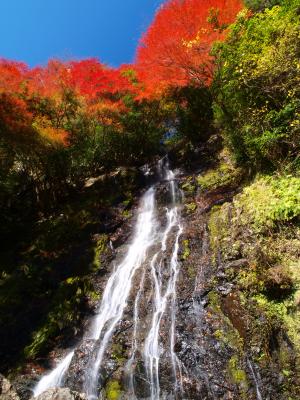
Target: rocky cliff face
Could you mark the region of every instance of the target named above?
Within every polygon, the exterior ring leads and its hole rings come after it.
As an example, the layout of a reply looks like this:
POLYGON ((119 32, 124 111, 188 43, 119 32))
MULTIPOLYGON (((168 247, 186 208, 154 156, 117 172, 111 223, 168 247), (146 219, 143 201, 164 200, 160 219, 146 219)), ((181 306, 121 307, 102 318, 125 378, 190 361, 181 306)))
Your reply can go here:
MULTIPOLYGON (((259 275, 257 257, 253 252, 262 241, 263 236, 251 231, 251 226, 239 225, 240 217, 236 201, 242 188, 243 174, 223 157, 213 168, 200 174, 178 172, 176 179, 164 180, 156 186, 156 204, 155 217, 161 233, 165 232, 168 225, 168 215, 165 208, 170 208, 171 181, 176 181, 177 193, 181 193, 182 203, 175 202, 181 217, 171 227, 165 238, 165 249, 161 251, 163 237, 149 247, 147 256, 132 278, 130 291, 122 316, 115 326, 110 342, 105 349, 98 378, 98 390, 102 399, 199 399, 206 400, 223 399, 280 400, 297 398, 299 393, 297 349, 281 316, 275 316, 272 307, 273 301, 282 304, 289 295, 289 285, 282 274, 265 276, 259 275), (177 240, 176 264, 178 268, 175 295, 170 294, 165 309, 158 310, 157 296, 162 300, 172 276, 171 262, 174 258, 174 250, 177 240), (155 310, 159 318, 158 331, 155 341, 149 346, 149 336, 154 323, 155 310), (159 269, 154 272, 151 262, 157 253, 159 269), (262 305, 260 296, 265 296, 269 303, 262 305), (275 300, 267 290, 270 286, 273 297, 275 289, 275 300), (182 232, 178 235, 178 226, 182 226, 182 232), (155 381, 158 373, 159 382, 155 381)), ((94 276, 94 285, 100 296, 104 293, 108 279, 128 252, 127 238, 135 223, 135 218, 129 219, 106 242, 108 258, 102 258, 102 270, 94 276), (114 244, 113 251, 109 244, 111 240, 114 244)), ((86 370, 91 361, 96 359, 102 340, 86 336, 77 343, 73 358, 61 384, 80 394, 86 383, 86 370)), ((83 332, 90 324, 90 315, 84 323, 83 332)), ((57 392, 49 392, 46 398, 56 398, 57 392)), ((28 399, 17 386, 21 400, 28 399)), ((296 243, 297 233, 287 239, 296 243)))

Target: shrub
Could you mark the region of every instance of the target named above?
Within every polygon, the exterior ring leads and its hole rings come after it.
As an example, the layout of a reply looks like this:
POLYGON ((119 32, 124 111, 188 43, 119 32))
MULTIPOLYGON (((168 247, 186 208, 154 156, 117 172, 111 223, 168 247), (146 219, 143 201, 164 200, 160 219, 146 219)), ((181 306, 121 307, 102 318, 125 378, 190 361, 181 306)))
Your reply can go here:
POLYGON ((257 170, 264 168, 276 168, 289 163, 296 166, 300 147, 300 91, 299 78, 300 68, 299 51, 300 23, 299 6, 295 0, 286 0, 279 6, 268 9, 249 18, 249 14, 245 11, 241 13, 237 21, 231 28, 231 32, 226 43, 217 45, 214 49, 219 67, 214 84, 216 104, 215 113, 217 120, 224 128, 224 135, 239 162, 245 163, 257 170))
POLYGON ((235 206, 241 209, 241 220, 247 224, 251 223, 254 228, 259 231, 274 227, 278 223, 284 223, 300 216, 300 178, 290 176, 275 178, 271 176, 266 176, 257 179, 251 186, 246 187, 240 195, 236 197, 235 206))

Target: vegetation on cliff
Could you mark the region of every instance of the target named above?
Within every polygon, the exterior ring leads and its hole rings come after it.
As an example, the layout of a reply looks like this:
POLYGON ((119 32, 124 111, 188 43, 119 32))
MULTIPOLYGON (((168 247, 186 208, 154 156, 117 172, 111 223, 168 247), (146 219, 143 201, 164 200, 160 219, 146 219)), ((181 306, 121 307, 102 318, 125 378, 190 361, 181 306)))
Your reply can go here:
POLYGON ((216 100, 216 118, 222 125, 227 142, 239 163, 247 164, 251 169, 258 171, 268 168, 279 169, 285 169, 290 168, 294 170, 299 168, 300 100, 300 84, 299 43, 300 27, 299 2, 290 0, 256 14, 249 18, 248 12, 241 13, 235 23, 231 28, 231 32, 226 42, 215 47, 218 67, 215 80, 216 100))

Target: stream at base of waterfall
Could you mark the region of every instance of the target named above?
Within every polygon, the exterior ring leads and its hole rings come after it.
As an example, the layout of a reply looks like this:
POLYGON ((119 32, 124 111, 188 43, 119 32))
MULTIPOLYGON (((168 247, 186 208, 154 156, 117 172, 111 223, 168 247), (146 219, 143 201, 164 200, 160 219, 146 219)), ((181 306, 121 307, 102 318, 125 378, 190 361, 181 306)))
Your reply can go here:
MULTIPOLYGON (((125 310, 132 306, 132 333, 131 343, 124 369, 126 398, 131 399, 138 399, 142 398, 136 393, 135 373, 137 366, 137 355, 142 361, 143 365, 142 369, 147 388, 147 394, 143 398, 157 400, 166 398, 161 389, 160 378, 160 364, 163 357, 170 368, 169 379, 171 383, 171 390, 168 394, 168 399, 182 398, 181 364, 177 357, 175 350, 177 297, 176 292, 176 285, 180 267, 180 263, 178 257, 181 237, 183 230, 180 214, 181 202, 181 193, 176 183, 176 175, 169 169, 168 160, 165 158, 159 161, 158 170, 161 180, 164 184, 169 200, 164 206, 158 207, 156 199, 156 185, 151 186, 142 197, 138 211, 133 237, 125 255, 119 264, 114 268, 106 284, 98 310, 82 340, 91 343, 91 351, 84 368, 80 373, 82 377, 82 386, 80 391, 86 394, 89 400, 101 398, 101 389, 104 382, 101 370, 105 361, 106 354, 109 350, 119 325, 122 320, 125 310), (140 315, 141 300, 148 296, 148 314, 142 327, 140 315), (162 324, 168 335, 167 339, 161 340, 162 324), (138 274, 138 285, 133 285, 138 274), (133 301, 128 301, 133 295, 133 301), (143 329, 143 336, 139 333, 143 329)), ((69 373, 77 347, 68 353, 51 372, 42 377, 34 389, 34 397, 50 388, 69 386, 65 379, 69 373)))

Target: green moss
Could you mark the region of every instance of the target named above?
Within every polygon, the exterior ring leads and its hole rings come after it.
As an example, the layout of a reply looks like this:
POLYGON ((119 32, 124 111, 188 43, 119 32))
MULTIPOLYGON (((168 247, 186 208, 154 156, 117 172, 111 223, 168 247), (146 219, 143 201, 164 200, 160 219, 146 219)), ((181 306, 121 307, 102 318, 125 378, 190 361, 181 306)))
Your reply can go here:
POLYGON ((126 219, 129 219, 132 215, 131 211, 129 210, 123 210, 122 213, 122 217, 126 219))
POLYGON ((216 189, 222 187, 236 185, 241 181, 242 174, 242 170, 234 166, 227 154, 221 154, 220 157, 221 159, 218 165, 214 168, 210 169, 203 174, 197 177, 197 183, 200 188, 204 190, 211 190, 216 189))
POLYGON ((188 259, 191 253, 191 251, 189 245, 189 240, 185 239, 187 240, 183 240, 182 245, 183 243, 183 248, 182 259, 184 260, 188 259))
POLYGON ((229 373, 231 378, 234 383, 242 387, 243 389, 244 394, 248 389, 248 385, 247 376, 244 370, 239 366, 239 362, 238 358, 235 354, 229 361, 228 366, 229 373))
POLYGON ((196 278, 197 274, 197 269, 195 265, 189 263, 187 266, 186 272, 187 270, 188 278, 190 278, 192 280, 194 280, 196 278))
POLYGON ((221 299, 219 294, 215 291, 211 291, 208 295, 209 303, 209 307, 216 320, 218 328, 214 332, 214 336, 218 341, 222 348, 231 349, 229 350, 237 355, 243 356, 244 351, 244 340, 240 335, 237 329, 235 328, 230 320, 224 313, 221 306, 221 299))
POLYGON ((233 234, 231 222, 231 215, 232 207, 230 203, 226 203, 222 206, 217 206, 212 208, 209 218, 208 226, 210 235, 210 244, 213 254, 213 261, 216 263, 218 259, 220 254, 221 254, 224 261, 231 257, 231 258, 239 252, 239 242, 232 240, 232 234, 233 234))
MULTIPOLYGON (((215 315, 216 313, 222 322, 216 330, 214 336, 224 346, 230 346, 236 354, 242 355, 245 344, 251 350, 253 359, 263 369, 267 369, 271 362, 276 362, 283 377, 282 391, 288 395, 296 393, 298 389, 294 389, 296 376, 294 372, 289 376, 281 371, 291 371, 290 365, 295 365, 295 370, 299 370, 300 338, 300 313, 299 309, 300 297, 299 283, 300 279, 300 229, 298 221, 299 209, 299 179, 291 176, 260 176, 255 179, 253 183, 243 189, 242 193, 235 196, 232 203, 226 203, 211 210, 208 223, 213 259, 216 265, 229 265, 224 274, 227 281, 233 283, 238 290, 242 308, 241 319, 245 322, 247 341, 243 343, 237 331, 236 335, 222 314, 219 295, 213 290, 209 295, 210 307, 215 315), (275 340, 277 347, 275 352, 269 347, 275 340), (248 262, 230 263, 239 259, 246 259, 248 262), (289 339, 285 339, 286 333, 289 339), (293 345, 292 351, 290 341, 293 345)), ((231 360, 229 368, 231 377, 236 383, 240 382, 241 398, 246 389, 244 372, 236 358, 231 360)))
POLYGON ((120 383, 116 380, 110 380, 106 386, 106 396, 107 400, 118 400, 122 394, 121 387, 120 383))
POLYGON ((122 364, 126 359, 124 346, 120 343, 116 342, 112 344, 112 348, 111 353, 113 358, 120 364, 122 364))
POLYGON ((121 203, 126 207, 129 207, 132 203, 133 199, 132 196, 133 195, 129 193, 128 196, 130 197, 128 198, 121 203))
POLYGON ((191 279, 195 279, 197 272, 195 264, 191 261, 188 260, 191 254, 191 251, 188 238, 182 241, 182 250, 181 259, 186 262, 185 265, 185 269, 187 272, 189 278, 191 279))
POLYGON ((65 329, 77 324, 80 317, 80 306, 89 292, 91 288, 90 284, 86 281, 77 277, 71 277, 62 282, 52 302, 51 309, 46 318, 41 325, 32 335, 31 343, 25 347, 24 352, 25 358, 33 358, 45 350, 51 339, 65 329))
POLYGON ((232 325, 228 318, 226 316, 222 315, 221 317, 223 321, 223 328, 217 329, 214 333, 215 338, 225 347, 229 347, 240 353, 243 351, 243 347, 244 343, 243 339, 240 336, 238 332, 232 325))
POLYGON ((271 300, 264 294, 257 294, 253 297, 258 304, 261 308, 271 320, 278 320, 282 321, 287 331, 289 337, 298 352, 300 351, 300 311, 297 306, 295 300, 297 293, 296 294, 287 299, 281 301, 271 300))
POLYGON ((188 213, 193 213, 197 208, 197 204, 194 202, 190 202, 192 203, 185 204, 186 209, 188 213))
POLYGON ((195 193, 196 187, 193 183, 193 177, 187 177, 185 181, 181 186, 181 188, 186 194, 191 195, 195 193))
POLYGON ((99 235, 99 237, 94 248, 94 256, 92 264, 93 269, 96 270, 100 269, 101 267, 101 255, 103 255, 107 250, 108 236, 105 234, 101 234, 103 235, 99 235))
POLYGON ((257 179, 240 194, 235 196, 232 203, 226 203, 220 207, 214 207, 211 211, 208 224, 210 235, 210 242, 215 261, 220 255, 223 261, 243 257, 253 260, 253 266, 258 265, 258 270, 252 269, 251 273, 246 276, 240 275, 242 286, 249 286, 251 280, 258 281, 262 278, 259 269, 280 263, 289 264, 289 257, 296 258, 300 256, 295 257, 295 249, 299 244, 297 226, 288 225, 289 222, 300 215, 300 179, 289 177, 266 176, 257 179), (289 252, 292 256, 286 256, 289 252))
POLYGON ((219 313, 221 312, 220 303, 220 299, 218 293, 212 290, 212 291, 209 292, 208 296, 209 304, 212 309, 214 312, 215 313, 219 313))
POLYGON ((255 268, 250 268, 252 269, 244 269, 240 270, 237 277, 237 281, 241 289, 250 290, 255 290, 259 292, 263 291, 265 287, 264 282, 261 278, 258 272, 255 268))

